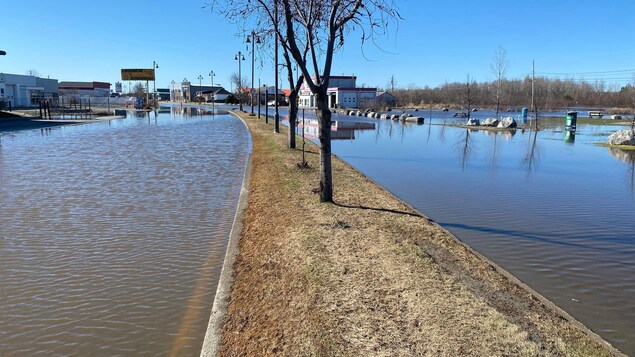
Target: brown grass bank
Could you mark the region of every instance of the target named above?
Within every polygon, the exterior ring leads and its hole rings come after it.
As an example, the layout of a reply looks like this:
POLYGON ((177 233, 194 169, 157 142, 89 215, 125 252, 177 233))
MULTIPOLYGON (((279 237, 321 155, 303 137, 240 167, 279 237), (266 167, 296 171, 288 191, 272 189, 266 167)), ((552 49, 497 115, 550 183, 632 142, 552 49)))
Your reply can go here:
POLYGON ((235 279, 220 349, 221 356, 363 356, 367 355, 386 356, 491 356, 516 355, 609 356, 618 352, 545 300, 518 284, 516 280, 459 242, 452 236, 336 157, 333 162, 336 204, 320 204, 314 191, 318 185, 318 147, 307 144, 309 169, 298 168, 302 151, 286 149, 286 133, 272 134, 272 124, 267 125, 255 118, 244 115, 253 136, 252 173, 239 253, 234 266, 235 279))

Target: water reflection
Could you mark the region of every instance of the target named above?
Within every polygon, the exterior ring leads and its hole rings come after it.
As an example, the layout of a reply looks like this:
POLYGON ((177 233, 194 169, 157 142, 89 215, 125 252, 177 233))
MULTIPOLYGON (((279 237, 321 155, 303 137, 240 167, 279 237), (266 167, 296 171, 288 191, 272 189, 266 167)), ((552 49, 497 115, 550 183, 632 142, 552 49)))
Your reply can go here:
MULTIPOLYGON (((331 124, 331 140, 355 140, 355 134, 357 131, 368 130, 375 130, 376 127, 374 123, 347 121, 333 121, 331 124)), ((305 119, 303 124, 299 122, 299 128, 304 131, 305 136, 310 139, 315 140, 319 139, 319 124, 317 119, 305 119)))
POLYGON ((630 186, 631 192, 633 192, 635 187, 635 150, 624 150, 616 148, 609 147, 608 150, 611 155, 620 161, 626 163, 628 166, 628 179, 630 186))
POLYGON ((527 170, 529 176, 535 169, 540 157, 537 142, 538 131, 534 130, 529 132, 527 146, 523 162, 527 170))
POLYGON ((460 131, 459 135, 457 135, 458 139, 455 145, 455 147, 459 153, 460 157, 461 168, 464 170, 467 167, 469 158, 473 150, 474 146, 471 136, 472 129, 465 128, 465 129, 460 131))

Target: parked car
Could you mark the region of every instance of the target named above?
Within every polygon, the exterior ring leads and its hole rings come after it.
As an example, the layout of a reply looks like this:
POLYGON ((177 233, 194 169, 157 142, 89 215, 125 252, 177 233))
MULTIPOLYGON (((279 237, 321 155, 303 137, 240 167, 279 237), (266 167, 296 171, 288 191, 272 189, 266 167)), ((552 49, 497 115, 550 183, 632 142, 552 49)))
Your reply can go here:
POLYGON ((270 106, 275 106, 275 100, 272 100, 268 101, 267 105, 270 106))

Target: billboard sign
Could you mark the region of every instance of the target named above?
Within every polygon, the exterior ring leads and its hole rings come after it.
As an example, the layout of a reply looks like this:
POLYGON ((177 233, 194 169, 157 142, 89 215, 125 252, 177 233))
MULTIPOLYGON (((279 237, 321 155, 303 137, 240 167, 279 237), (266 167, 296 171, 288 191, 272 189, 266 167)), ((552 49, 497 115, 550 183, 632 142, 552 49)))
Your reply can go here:
POLYGON ((132 80, 130 81, 139 80, 155 80, 155 73, 154 69, 122 69, 121 72, 122 80, 132 80))

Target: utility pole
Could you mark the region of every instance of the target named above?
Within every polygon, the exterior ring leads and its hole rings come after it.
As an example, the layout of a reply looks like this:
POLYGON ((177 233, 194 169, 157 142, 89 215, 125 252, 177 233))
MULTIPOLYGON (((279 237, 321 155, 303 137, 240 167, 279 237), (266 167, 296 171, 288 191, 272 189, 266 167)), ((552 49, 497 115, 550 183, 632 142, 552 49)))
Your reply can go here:
POLYGON ((538 112, 537 107, 535 103, 535 60, 532 60, 532 103, 531 103, 534 113, 534 125, 536 132, 538 129, 538 112))
POLYGON ((531 90, 531 110, 534 111, 535 103, 534 94, 535 96, 535 62, 536 61, 532 60, 532 80, 531 85, 532 83, 531 90))
POLYGON ((391 94, 394 93, 394 75, 392 75, 391 78, 391 94))

